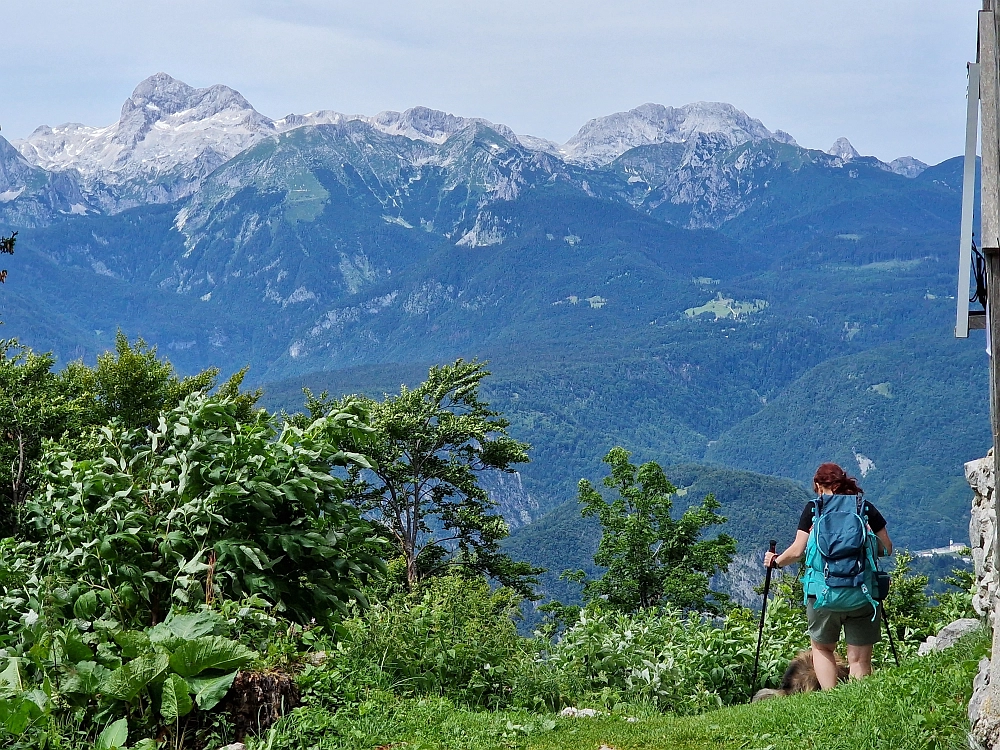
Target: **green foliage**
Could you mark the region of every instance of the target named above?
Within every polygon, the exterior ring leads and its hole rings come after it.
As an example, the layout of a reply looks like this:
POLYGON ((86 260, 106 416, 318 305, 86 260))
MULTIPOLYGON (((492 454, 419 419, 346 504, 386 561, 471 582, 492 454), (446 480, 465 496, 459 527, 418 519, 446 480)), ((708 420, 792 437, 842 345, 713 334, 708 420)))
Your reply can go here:
MULTIPOLYGON (((507 524, 495 510, 494 502, 480 485, 478 475, 482 471, 512 471, 512 465, 526 462, 528 446, 507 436, 508 421, 479 398, 480 383, 489 374, 482 363, 457 361, 452 365, 431 367, 426 381, 412 390, 403 386, 398 396, 386 396, 382 402, 361 398, 364 409, 369 413, 372 430, 350 444, 373 459, 371 466, 356 464, 349 467, 348 495, 354 504, 377 523, 384 535, 394 543, 405 562, 407 586, 413 591, 426 578, 459 568, 472 576, 484 574, 529 595, 536 571, 524 563, 515 562, 500 550, 500 543, 509 533, 507 524)), ((307 405, 313 415, 326 408, 325 398, 315 399, 309 393, 307 405)), ((354 402, 350 400, 337 403, 341 408, 354 402)))
POLYGON ((215 599, 261 595, 299 621, 327 620, 361 597, 358 585, 381 568, 380 548, 369 527, 344 500, 344 484, 329 473, 335 467, 369 464, 363 456, 342 451, 340 445, 367 432, 357 405, 348 405, 301 428, 288 424, 278 433, 271 419, 261 413, 251 424, 237 421, 240 405, 228 399, 192 394, 173 410, 161 414, 156 429, 128 429, 117 423, 101 429, 82 461, 71 448, 51 444, 45 463, 46 492, 29 503, 26 518, 40 541, 34 575, 40 587, 27 595, 36 611, 44 607, 42 591, 65 586, 72 601, 87 597, 79 606, 94 607, 119 622, 140 625, 156 623, 174 604, 193 605, 215 599))
MULTIPOLYGON (((18 233, 16 231, 7 236, 0 235, 0 254, 8 254, 13 255, 17 236, 18 233)), ((6 280, 8 270, 4 269, 0 271, 0 283, 4 283, 6 280)))
MULTIPOLYGON (((148 346, 140 337, 133 345, 120 329, 116 335, 115 350, 98 356, 96 366, 91 369, 81 362, 69 363, 66 375, 79 381, 91 396, 96 413, 92 417, 93 424, 104 424, 115 418, 127 429, 155 428, 161 411, 172 408, 191 394, 211 391, 217 384, 219 369, 212 367, 190 377, 179 377, 169 361, 158 358, 156 348, 148 346)), ((247 372, 246 367, 236 373, 218 389, 218 395, 237 404, 236 417, 241 422, 252 421, 255 403, 263 395, 261 391, 241 393, 239 388, 247 372)))
MULTIPOLYGON (((721 529, 736 539, 740 554, 734 561, 733 576, 721 576, 713 580, 713 589, 732 596, 735 602, 744 606, 758 605, 759 597, 748 587, 763 579, 759 561, 769 537, 776 537, 783 549, 794 537, 794 523, 805 504, 812 496, 797 482, 714 466, 681 464, 665 467, 665 473, 680 490, 672 499, 676 511, 683 511, 710 493, 722 504, 718 512, 728 519, 721 529), (737 575, 742 569, 740 559, 752 552, 753 560, 752 572, 745 581, 737 575)), ((593 561, 601 536, 601 526, 594 517, 581 517, 579 503, 572 499, 536 521, 515 530, 503 544, 505 550, 514 557, 551 571, 540 576, 541 586, 540 593, 567 604, 582 604, 581 585, 558 578, 561 570, 583 570, 590 577, 597 577, 602 571, 593 561)), ((528 611, 525 620, 533 627, 537 625, 537 614, 528 611)))
POLYGON ((94 747, 125 748, 129 724, 148 738, 164 725, 174 747, 183 747, 185 730, 178 721, 195 707, 208 712, 222 700, 239 670, 258 658, 255 652, 219 633, 228 633, 231 624, 207 608, 185 614, 172 614, 165 622, 142 631, 125 630, 118 622, 106 619, 41 619, 24 628, 11 650, 17 655, 7 656, 0 693, 0 741, 23 734, 23 740, 40 744, 62 735, 66 718, 76 716, 90 719, 76 734, 92 738, 103 725, 94 747))
MULTIPOLYGON (((399 594, 389 600, 376 603, 361 616, 345 622, 346 635, 337 667, 343 674, 379 674, 379 685, 401 696, 440 695, 471 705, 486 706, 508 705, 513 701, 534 699, 524 695, 536 650, 532 641, 519 636, 512 618, 516 615, 520 598, 511 590, 502 588, 492 591, 486 582, 453 575, 433 577, 422 584, 416 592, 399 594)), ((553 704, 551 696, 539 696, 540 702, 553 704)))
POLYGON ((873 676, 838 687, 834 692, 814 693, 749 705, 735 705, 693 716, 662 715, 647 704, 618 704, 593 719, 564 718, 511 710, 488 712, 458 705, 446 699, 400 700, 378 694, 349 708, 330 711, 314 703, 295 710, 261 738, 250 742, 247 750, 265 750, 278 747, 347 750, 362 747, 401 746, 437 750, 573 750, 598 747, 643 748, 650 750, 722 750, 823 748, 829 750, 936 748, 940 750, 963 750, 968 747, 968 723, 964 714, 978 660, 989 651, 989 635, 979 633, 965 639, 951 649, 876 672, 873 676))
POLYGON ((934 630, 939 630, 944 626, 958 619, 979 617, 972 604, 973 594, 976 588, 975 574, 973 570, 961 568, 953 568, 951 575, 943 578, 943 583, 952 588, 936 595, 937 606, 934 610, 935 618, 934 630))
POLYGON ((550 664, 565 674, 567 681, 579 686, 581 693, 574 698, 611 707, 620 702, 645 702, 676 714, 699 713, 718 706, 746 701, 751 693, 764 685, 776 685, 790 659, 800 650, 808 646, 803 612, 784 598, 791 592, 786 588, 769 603, 759 674, 759 685, 749 686, 757 634, 756 615, 751 610, 733 609, 721 622, 669 609, 645 610, 632 614, 604 611, 583 611, 578 623, 568 630, 551 651, 550 664))
POLYGON ((0 534, 7 537, 17 529, 19 517, 28 498, 38 485, 37 463, 45 440, 59 438, 66 432, 78 432, 91 421, 86 414, 84 388, 70 373, 52 374, 53 360, 52 355, 38 355, 14 340, 0 340, 0 534))
POLYGON ((712 495, 707 495, 700 505, 690 506, 676 521, 671 514, 675 489, 657 463, 649 462, 637 467, 629 462, 630 452, 616 446, 603 459, 612 469, 603 484, 617 495, 608 503, 587 479, 579 482, 579 502, 583 505, 582 516, 597 516, 604 531, 593 562, 606 570, 600 578, 585 583, 585 595, 588 601, 618 611, 629 612, 664 604, 701 611, 718 611, 726 596, 710 591, 710 577, 729 566, 736 549, 735 539, 724 534, 711 539, 700 539, 705 530, 726 520, 715 512, 721 505, 712 495))
MULTIPOLYGON (((88 436, 93 429, 114 420, 127 428, 142 429, 155 427, 161 410, 175 408, 187 395, 211 390, 216 386, 218 370, 213 368, 187 378, 178 378, 169 362, 157 359, 156 352, 139 339, 133 346, 119 330, 116 341, 117 351, 100 356, 94 369, 75 361, 59 372, 53 372, 54 358, 49 354, 37 354, 14 340, 0 340, 0 434, 4 439, 0 440, 0 534, 21 533, 21 517, 27 498, 40 487, 39 459, 45 440, 57 440, 82 452, 89 443, 88 436)), ((241 393, 240 386, 246 373, 244 368, 218 388, 218 395, 236 404, 235 417, 242 422, 252 421, 260 391, 241 393)))
POLYGON ((902 550, 895 553, 889 594, 884 604, 898 644, 911 644, 916 645, 934 632, 934 612, 930 606, 930 600, 926 592, 928 578, 923 575, 911 575, 910 566, 913 557, 908 551, 902 550))

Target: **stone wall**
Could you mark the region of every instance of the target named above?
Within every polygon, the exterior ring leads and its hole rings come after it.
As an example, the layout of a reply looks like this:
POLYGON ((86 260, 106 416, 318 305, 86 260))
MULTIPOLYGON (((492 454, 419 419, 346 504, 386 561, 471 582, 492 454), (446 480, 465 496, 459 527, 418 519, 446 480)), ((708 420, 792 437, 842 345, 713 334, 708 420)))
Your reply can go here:
POLYGON ((991 448, 986 457, 965 464, 965 476, 974 493, 969 530, 970 545, 975 568, 977 587, 973 599, 973 606, 978 614, 982 616, 989 614, 993 622, 992 604, 996 593, 998 579, 995 567, 993 544, 995 539, 996 517, 993 500, 994 485, 993 468, 993 452, 991 448))
MULTIPOLYGON (((975 569, 977 587, 974 593, 973 606, 981 616, 989 616, 996 634, 996 613, 992 610, 998 582, 993 549, 996 529, 996 515, 993 500, 995 486, 992 448, 985 458, 969 462, 965 466, 966 477, 974 493, 970 524, 970 543, 975 569)), ((973 750, 991 750, 1000 749, 1000 708, 993 699, 990 687, 993 670, 989 659, 984 659, 980 662, 978 674, 974 681, 972 698, 969 705, 969 716, 971 727, 969 742, 973 750)))

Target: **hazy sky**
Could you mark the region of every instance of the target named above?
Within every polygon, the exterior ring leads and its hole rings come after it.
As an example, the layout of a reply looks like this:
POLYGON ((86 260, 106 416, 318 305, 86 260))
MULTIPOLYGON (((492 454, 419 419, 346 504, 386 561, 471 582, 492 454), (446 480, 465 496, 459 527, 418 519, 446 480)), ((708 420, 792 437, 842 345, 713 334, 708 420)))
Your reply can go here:
POLYGON ((959 154, 963 146, 966 60, 974 59, 977 0, 839 0, 823 3, 780 0, 273 0, 3 0, 4 41, 0 74, 0 124, 7 139, 22 138, 38 125, 74 121, 103 126, 116 120, 122 103, 141 79, 161 70, 197 87, 222 82, 239 90, 260 111, 272 117, 324 109, 360 114, 423 105, 507 124, 517 131, 564 142, 588 119, 650 102, 677 106, 696 100, 729 101, 769 127, 788 131, 804 146, 827 149, 838 136, 847 136, 861 153, 887 159, 909 154, 931 163, 959 154))

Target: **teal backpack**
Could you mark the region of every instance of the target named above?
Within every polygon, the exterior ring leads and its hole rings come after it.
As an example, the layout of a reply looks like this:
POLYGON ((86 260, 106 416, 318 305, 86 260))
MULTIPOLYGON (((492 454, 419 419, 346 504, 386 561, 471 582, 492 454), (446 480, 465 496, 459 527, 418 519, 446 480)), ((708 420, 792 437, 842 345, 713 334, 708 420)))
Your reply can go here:
POLYGON ((802 578, 805 602, 811 596, 815 597, 814 607, 840 612, 854 610, 870 604, 874 607, 872 620, 877 616, 876 587, 876 571, 877 537, 869 530, 866 507, 862 495, 835 495, 826 497, 818 496, 815 502, 814 518, 805 552, 805 572, 802 578))

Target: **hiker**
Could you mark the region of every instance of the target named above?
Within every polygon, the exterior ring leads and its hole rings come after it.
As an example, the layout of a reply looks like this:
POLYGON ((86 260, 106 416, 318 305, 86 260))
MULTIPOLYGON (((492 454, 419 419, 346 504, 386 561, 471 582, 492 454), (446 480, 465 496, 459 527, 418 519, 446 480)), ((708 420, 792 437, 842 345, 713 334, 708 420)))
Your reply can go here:
POLYGON ((822 689, 831 689, 837 685, 837 665, 835 651, 843 627, 846 643, 851 678, 860 678, 871 674, 872 646, 881 640, 879 614, 874 597, 874 554, 892 554, 892 543, 887 532, 885 519, 873 504, 865 500, 855 478, 850 477, 836 463, 823 463, 814 475, 814 490, 818 499, 807 503, 800 517, 795 540, 787 549, 779 554, 765 552, 764 565, 779 568, 806 558, 807 565, 803 580, 815 672, 822 689), (817 512, 817 503, 831 524, 853 523, 859 526, 864 522, 868 528, 860 531, 866 542, 848 562, 854 568, 841 572, 840 581, 833 581, 843 560, 823 559, 818 548, 817 534, 811 533, 817 512), (870 534, 874 534, 878 550, 872 550, 870 534))

